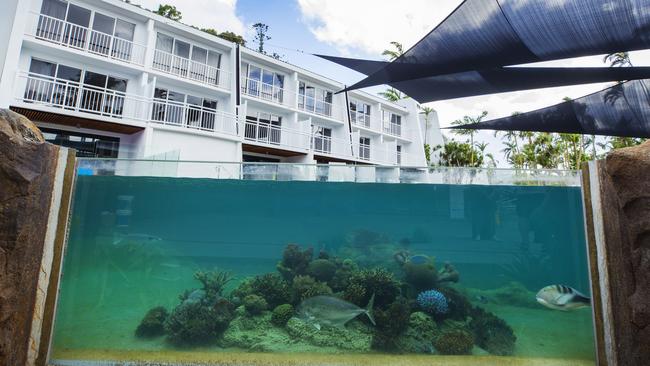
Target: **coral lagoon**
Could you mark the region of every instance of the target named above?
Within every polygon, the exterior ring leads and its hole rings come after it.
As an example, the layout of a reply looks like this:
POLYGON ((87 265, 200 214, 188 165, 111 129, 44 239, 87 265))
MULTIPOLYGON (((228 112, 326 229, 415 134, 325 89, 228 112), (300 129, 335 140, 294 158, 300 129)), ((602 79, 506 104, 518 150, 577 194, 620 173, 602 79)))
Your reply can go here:
MULTIPOLYGON (((483 352, 501 356, 513 354, 517 337, 506 321, 478 305, 473 305, 468 295, 457 284, 461 276, 452 264, 446 263, 438 270, 433 257, 397 251, 391 255, 396 261, 388 267, 372 259, 377 253, 357 253, 355 249, 369 250, 367 243, 384 240, 380 235, 365 231, 353 235, 352 248, 343 248, 342 253, 355 254, 350 258, 321 250, 316 256, 312 247, 303 248, 294 243, 286 246, 276 267, 278 271, 237 280, 228 272, 217 269, 195 272, 194 277, 201 286, 182 292, 175 307, 168 309, 162 306, 156 306, 144 314, 141 322, 134 331, 136 336, 142 338, 163 337, 172 345, 189 348, 203 346, 235 347, 253 351, 278 351, 290 343, 306 351, 361 352, 375 351, 389 353, 457 355, 471 354, 476 346, 483 352), (355 316, 343 326, 338 327, 326 325, 316 328, 299 316, 296 310, 302 302, 316 296, 334 297, 355 305, 361 310, 370 303, 369 311, 376 324, 364 316, 355 316), (225 291, 226 284, 238 282, 230 291, 225 291), (354 245, 362 240, 364 245, 354 245)), ((380 246, 381 250, 390 250, 385 246, 380 246)))

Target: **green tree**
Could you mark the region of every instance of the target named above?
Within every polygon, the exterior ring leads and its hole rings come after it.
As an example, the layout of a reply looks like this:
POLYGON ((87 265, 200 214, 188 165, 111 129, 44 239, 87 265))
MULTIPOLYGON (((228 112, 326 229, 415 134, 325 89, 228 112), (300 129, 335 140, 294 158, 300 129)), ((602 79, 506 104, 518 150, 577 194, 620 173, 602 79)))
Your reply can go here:
MULTIPOLYGON (((461 119, 452 122, 451 124, 455 126, 460 126, 470 124, 479 123, 488 115, 488 111, 483 111, 479 116, 473 117, 469 116, 465 116, 461 119)), ((462 136, 469 136, 470 138, 469 144, 473 148, 475 147, 474 142, 474 136, 478 131, 475 129, 468 129, 459 128, 451 131, 455 134, 462 136)), ((470 161, 470 166, 474 166, 473 161, 470 161)))
POLYGON ((440 150, 440 160, 439 164, 442 166, 455 167, 482 167, 484 158, 480 150, 466 142, 459 142, 452 139, 441 146, 439 145, 434 148, 434 151, 440 150))
POLYGON ((155 13, 162 16, 175 21, 180 21, 182 18, 182 14, 175 6, 167 4, 160 4, 157 11, 155 13))
POLYGON ((200 30, 207 33, 212 35, 243 46, 245 46, 246 42, 242 36, 238 35, 233 32, 227 31, 219 33, 219 32, 212 28, 201 28, 200 30))
POLYGON ((264 43, 272 38, 268 34, 269 26, 263 23, 256 23, 251 27, 255 30, 255 34, 254 41, 258 44, 257 51, 263 54, 267 54, 264 48, 264 43))
POLYGON ((603 63, 609 63, 611 67, 626 67, 633 66, 630 59, 628 52, 616 52, 606 55, 603 59, 603 63))
MULTIPOLYGON (((394 49, 387 49, 382 52, 382 56, 388 56, 389 61, 392 61, 404 54, 403 46, 400 42, 393 41, 389 43, 394 49)), ((402 99, 408 98, 403 94, 395 88, 390 87, 386 91, 378 93, 379 95, 392 102, 396 102, 402 99)))
POLYGON ((430 107, 425 106, 421 108, 421 110, 420 114, 424 114, 424 123, 425 127, 424 136, 424 143, 426 144, 429 142, 427 141, 428 135, 428 130, 430 123, 429 116, 435 111, 434 109, 430 107))

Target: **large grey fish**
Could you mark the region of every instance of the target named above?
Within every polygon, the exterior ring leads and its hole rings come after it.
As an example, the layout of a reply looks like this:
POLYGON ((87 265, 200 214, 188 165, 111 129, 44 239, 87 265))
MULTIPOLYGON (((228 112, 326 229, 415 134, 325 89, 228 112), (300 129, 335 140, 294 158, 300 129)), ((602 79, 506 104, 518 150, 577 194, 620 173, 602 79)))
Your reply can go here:
POLYGON ((374 326, 375 322, 372 313, 372 309, 374 302, 374 293, 365 309, 359 307, 353 304, 338 298, 329 296, 317 296, 306 299, 298 306, 297 310, 298 318, 313 325, 316 329, 320 330, 322 325, 326 325, 343 328, 346 323, 361 314, 366 314, 374 326))
POLYGON ((577 309, 590 306, 590 298, 584 295, 578 291, 570 287, 563 285, 551 285, 543 288, 537 293, 536 298, 537 302, 551 309, 565 311, 577 309))

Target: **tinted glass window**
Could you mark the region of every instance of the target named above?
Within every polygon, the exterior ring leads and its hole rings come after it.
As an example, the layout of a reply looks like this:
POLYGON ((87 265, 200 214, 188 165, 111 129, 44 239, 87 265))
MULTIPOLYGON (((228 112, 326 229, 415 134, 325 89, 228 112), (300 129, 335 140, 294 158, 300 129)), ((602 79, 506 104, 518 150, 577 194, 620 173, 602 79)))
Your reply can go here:
POLYGON ((101 74, 88 71, 86 71, 84 79, 84 84, 104 88, 106 85, 107 76, 101 74))
POLYGON ((30 66, 30 72, 38 74, 47 76, 54 77, 56 72, 56 64, 34 59, 32 59, 30 66))
POLYGON ((155 98, 162 99, 166 99, 168 94, 168 91, 164 89, 159 88, 155 88, 154 97, 155 98))
POLYGON ((207 50, 199 47, 194 46, 192 49, 192 60, 203 64, 207 63, 207 50))
POLYGON ((67 17, 67 21, 71 23, 85 27, 89 27, 91 13, 90 10, 71 4, 70 4, 67 17))
POLYGON ((120 20, 117 20, 115 31, 115 36, 121 39, 124 39, 132 42, 134 38, 135 24, 134 24, 120 20))
POLYGON ((169 91, 168 96, 168 98, 170 101, 181 102, 181 103, 185 101, 185 94, 180 93, 172 91, 169 91))
POLYGON ((59 65, 58 67, 57 78, 60 79, 72 81, 79 82, 81 78, 81 70, 76 68, 70 67, 63 65, 59 65))
POLYGON ((221 54, 218 53, 213 51, 209 51, 207 64, 213 67, 218 68, 220 67, 220 64, 221 54))
POLYGON ((188 95, 187 98, 187 103, 192 105, 196 105, 198 106, 202 105, 202 98, 190 95, 188 95))
POLYGON ((174 54, 181 57, 185 58, 189 58, 190 54, 190 45, 187 43, 180 41, 176 40, 174 46, 174 54))
POLYGON ((113 33, 115 23, 115 19, 111 17, 98 13, 95 13, 93 24, 93 29, 100 32, 112 35, 113 33))
POLYGON ((217 107, 217 101, 206 99, 204 99, 203 102, 203 107, 211 109, 216 109, 217 107))
POLYGON ((67 8, 67 2, 60 0, 43 0, 41 9, 41 13, 61 20, 65 19, 66 12, 67 8))
POLYGON ((126 92, 127 84, 127 80, 125 79, 116 78, 112 77, 108 77, 107 89, 123 92, 126 92))
POLYGON ((173 48, 173 38, 169 36, 159 33, 157 34, 156 45, 156 49, 162 51, 169 53, 171 53, 173 48))

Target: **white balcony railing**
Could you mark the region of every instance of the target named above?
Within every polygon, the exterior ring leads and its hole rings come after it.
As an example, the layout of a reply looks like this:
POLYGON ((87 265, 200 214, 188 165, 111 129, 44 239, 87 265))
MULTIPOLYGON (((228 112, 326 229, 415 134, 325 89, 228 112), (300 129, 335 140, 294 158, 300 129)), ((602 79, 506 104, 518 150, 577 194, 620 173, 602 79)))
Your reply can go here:
POLYGON ((350 111, 350 116, 351 122, 355 125, 371 129, 371 116, 367 114, 359 112, 360 111, 350 111))
POLYGON ((35 38, 43 40, 67 47, 116 60, 141 66, 144 66, 146 46, 135 43, 118 37, 52 17, 46 15, 35 13, 35 17, 36 25, 33 29, 35 38))
POLYGON ((388 121, 384 121, 383 125, 384 127, 384 132, 391 135, 401 137, 402 135, 402 128, 401 124, 393 123, 388 121))
POLYGON ((246 95, 283 105, 292 106, 291 101, 285 98, 285 89, 281 87, 266 83, 258 80, 242 77, 241 84, 241 92, 246 95))
POLYGON ((98 116, 109 118, 120 121, 129 120, 141 122, 152 122, 199 130, 237 135, 237 119, 235 115, 213 109, 191 104, 155 99, 144 98, 113 90, 86 85, 71 81, 46 77, 39 74, 19 74, 18 99, 25 103, 30 103, 98 116))
POLYGON ((246 120, 244 130, 244 139, 247 141, 269 146, 276 146, 307 151, 310 147, 310 137, 308 133, 298 130, 292 129, 263 122, 250 120, 246 120))
POLYGON ((177 76, 181 78, 187 79, 207 85, 220 87, 225 89, 229 89, 230 73, 221 69, 202 63, 159 50, 154 50, 154 57, 152 65, 153 69, 177 76))
POLYGON ((298 103, 298 109, 305 112, 319 116, 321 116, 337 120, 342 122, 346 120, 347 109, 343 106, 334 105, 333 103, 311 97, 304 95, 297 95, 298 103))

